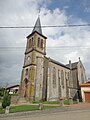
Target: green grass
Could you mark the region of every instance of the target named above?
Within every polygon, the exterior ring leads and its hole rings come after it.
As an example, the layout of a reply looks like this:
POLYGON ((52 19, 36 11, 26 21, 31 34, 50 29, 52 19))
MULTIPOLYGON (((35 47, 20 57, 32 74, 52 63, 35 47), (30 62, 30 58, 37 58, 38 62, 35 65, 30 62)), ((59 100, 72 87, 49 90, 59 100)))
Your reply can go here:
MULTIPOLYGON (((10 109, 10 113, 18 112, 31 111, 39 110, 39 106, 37 105, 22 105, 20 106, 12 106, 10 109)), ((54 107, 56 106, 44 106, 43 110, 44 109, 56 108, 54 107)))
POLYGON ((2 98, 0 98, 0 103, 2 103, 2 98))
POLYGON ((31 111, 38 110, 38 106, 36 105, 23 105, 19 106, 11 106, 10 111, 10 113, 19 112, 27 111, 31 111))
MULTIPOLYGON (((57 104, 55 105, 60 104, 60 101, 46 101, 44 102, 31 102, 35 105, 25 105, 15 106, 11 106, 10 109, 10 113, 21 112, 28 111, 32 111, 39 110, 39 106, 34 104, 38 104, 41 103, 44 104, 50 104, 50 106, 48 105, 49 106, 44 106, 43 110, 44 109, 56 108, 55 107, 57 106, 53 106, 53 104, 57 104)), ((68 100, 64 100, 64 104, 67 105, 71 104, 70 103, 70 101, 68 100)), ((5 113, 5 109, 4 111, 0 106, 0 114, 1 114, 5 113)), ((74 102, 74 104, 75 104, 75 103, 74 102)))
MULTIPOLYGON (((39 110, 39 106, 37 105, 23 105, 19 106, 11 106, 10 109, 10 113, 22 112, 27 111, 32 111, 39 110)), ((54 107, 56 106, 44 106, 43 110, 44 109, 56 108, 54 107)), ((5 112, 5 110, 1 108, 0 109, 0 114, 6 113, 5 112)))
POLYGON ((70 101, 68 100, 64 100, 64 104, 66 105, 70 105, 70 101))
POLYGON ((34 102, 34 101, 31 103, 36 104, 42 103, 45 104, 60 104, 60 102, 58 101, 51 101, 39 102, 34 102))
MULTIPOLYGON (((31 103, 36 104, 40 104, 38 103, 47 104, 56 104, 56 105, 61 103, 61 101, 49 101, 41 102, 43 101, 36 102, 34 101, 31 103)), ((70 105, 71 101, 71 100, 66 99, 65 101, 64 99, 64 104, 66 105, 70 105)), ((77 101, 73 101, 73 104, 77 104, 77 101)))
POLYGON ((44 102, 44 104, 60 104, 60 102, 58 101, 48 101, 44 102))
POLYGON ((0 114, 6 113, 5 112, 5 110, 1 108, 3 107, 0 106, 0 114))
MULTIPOLYGON (((41 103, 46 104, 60 104, 60 101, 47 101, 43 102, 32 102, 33 104, 37 104, 41 103)), ((70 101, 68 100, 64 100, 64 104, 66 105, 69 105, 70 103, 70 101)))

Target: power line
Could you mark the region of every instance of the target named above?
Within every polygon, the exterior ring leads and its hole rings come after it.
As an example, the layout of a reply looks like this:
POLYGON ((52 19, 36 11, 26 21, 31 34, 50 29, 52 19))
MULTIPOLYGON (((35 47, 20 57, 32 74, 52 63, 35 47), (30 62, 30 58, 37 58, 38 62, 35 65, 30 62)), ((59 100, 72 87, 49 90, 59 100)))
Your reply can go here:
MULTIPOLYGON (((66 28, 71 27, 86 27, 90 26, 90 24, 70 24, 66 25, 50 25, 52 26, 49 25, 41 26, 42 28, 46 28, 49 27, 47 28, 58 27, 68 27, 66 28)), ((32 26, 0 26, 0 29, 10 29, 8 28, 12 29, 16 29, 14 28, 19 29, 19 28, 22 29, 28 28, 26 29, 31 28, 35 28, 32 26)), ((37 28, 40 27, 40 26, 37 26, 37 28)))
MULTIPOLYGON (((55 47, 47 47, 47 50, 67 50, 74 49, 83 50, 90 49, 90 46, 59 46, 55 47)), ((13 47, 9 46, 7 47, 0 47, 0 51, 18 51, 16 50, 21 51, 26 49, 26 48, 22 46, 21 47, 11 46, 13 47)))
MULTIPOLYGON (((51 49, 55 48, 66 47, 75 47, 86 48, 90 48, 90 46, 59 46, 53 47, 55 46, 49 47, 49 46, 46 48, 53 48, 51 49)), ((20 47, 14 46, 0 46, 0 48, 26 48, 23 46, 18 46, 20 47)))

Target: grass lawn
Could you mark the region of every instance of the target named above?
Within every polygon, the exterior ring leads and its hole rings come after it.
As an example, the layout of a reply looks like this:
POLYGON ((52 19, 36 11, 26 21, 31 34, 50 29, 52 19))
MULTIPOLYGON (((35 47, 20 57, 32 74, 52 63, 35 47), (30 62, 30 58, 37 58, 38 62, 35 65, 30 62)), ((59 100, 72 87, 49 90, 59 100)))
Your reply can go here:
POLYGON ((10 111, 10 113, 17 112, 30 111, 38 110, 38 106, 37 105, 33 106, 35 105, 22 105, 20 106, 11 106, 10 111))
MULTIPOLYGON (((46 104, 60 104, 60 101, 47 101, 43 102, 32 102, 33 104, 37 104, 41 103, 46 104)), ((64 100, 64 104, 66 105, 69 105, 70 103, 70 101, 68 100, 64 100)))
POLYGON ((2 103, 2 99, 0 97, 0 103, 2 103))
MULTIPOLYGON (((39 110, 39 106, 37 105, 22 105, 18 106, 11 106, 10 109, 10 113, 21 112, 28 111, 32 111, 39 110)), ((43 110, 44 109, 56 108, 54 107, 56 106, 44 106, 43 110)), ((5 109, 4 111, 1 107, 0 110, 0 114, 1 114, 5 113, 5 109)))
POLYGON ((39 102, 34 102, 34 101, 31 103, 36 104, 42 103, 45 104, 60 104, 60 102, 58 101, 51 101, 39 102))
POLYGON ((70 101, 68 100, 64 100, 64 104, 66 105, 70 105, 70 101))
MULTIPOLYGON (((39 106, 34 104, 39 104, 39 103, 42 103, 42 104, 48 104, 48 105, 45 105, 43 109, 50 109, 50 108, 55 108, 56 106, 53 106, 53 104, 56 104, 57 105, 57 104, 60 104, 60 101, 45 101, 45 102, 32 102, 34 105, 20 105, 20 106, 12 106, 10 107, 10 113, 15 113, 15 112, 24 112, 24 111, 35 111, 35 110, 39 110, 39 106), (49 105, 49 104, 51 104, 49 105)), ((70 104, 70 101, 69 100, 64 100, 64 103, 65 105, 69 105, 70 104)), ((5 110, 4 109, 2 109, 2 107, 0 107, 0 114, 2 114, 5 113, 5 110)), ((76 102, 74 104, 75 104, 76 102)))
POLYGON ((5 110, 1 108, 3 107, 0 106, 0 114, 6 113, 5 112, 5 110))

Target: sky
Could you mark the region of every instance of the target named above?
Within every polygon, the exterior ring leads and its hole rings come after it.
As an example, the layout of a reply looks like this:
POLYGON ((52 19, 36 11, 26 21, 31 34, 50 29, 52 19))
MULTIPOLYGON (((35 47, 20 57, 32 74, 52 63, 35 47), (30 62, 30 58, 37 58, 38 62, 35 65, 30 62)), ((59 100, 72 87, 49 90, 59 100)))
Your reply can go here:
MULTIPOLYGON (((71 25, 76 24, 74 25, 81 24, 79 25, 86 24, 90 24, 90 0, 0 0, 0 27, 7 26, 34 26, 39 14, 39 8, 40 10, 40 15, 41 25, 43 26, 45 25, 50 26, 59 26, 71 24, 71 25)), ((81 60, 85 68, 86 72, 87 78, 90 77, 90 72, 89 74, 90 68, 90 26, 85 26, 83 27, 70 27, 64 28, 62 27, 42 28, 43 33, 47 38, 47 56, 52 58, 64 64, 67 64, 70 59, 73 62, 77 62, 79 57, 80 57, 81 60)), ((15 84, 19 84, 21 79, 21 74, 22 68, 24 61, 24 55, 26 44, 26 37, 31 33, 33 28, 17 29, 16 28, 12 29, 0 28, 0 86, 6 86, 7 83, 8 85, 15 84)))

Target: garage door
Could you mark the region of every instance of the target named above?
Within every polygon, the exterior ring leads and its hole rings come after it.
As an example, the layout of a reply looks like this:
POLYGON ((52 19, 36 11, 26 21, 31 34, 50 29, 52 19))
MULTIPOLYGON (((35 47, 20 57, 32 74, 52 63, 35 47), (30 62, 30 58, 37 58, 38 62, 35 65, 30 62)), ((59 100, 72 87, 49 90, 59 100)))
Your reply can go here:
POLYGON ((90 102, 90 92, 86 92, 84 93, 85 95, 85 102, 90 102))

